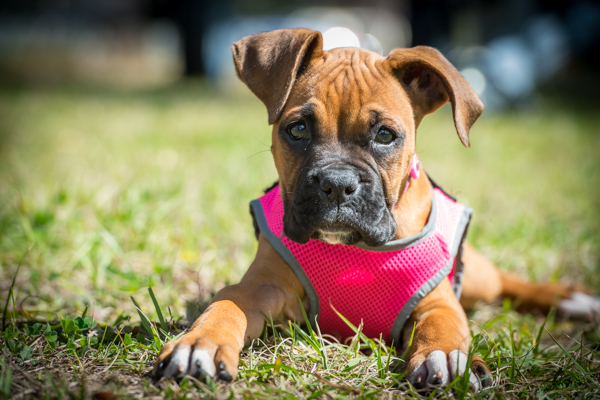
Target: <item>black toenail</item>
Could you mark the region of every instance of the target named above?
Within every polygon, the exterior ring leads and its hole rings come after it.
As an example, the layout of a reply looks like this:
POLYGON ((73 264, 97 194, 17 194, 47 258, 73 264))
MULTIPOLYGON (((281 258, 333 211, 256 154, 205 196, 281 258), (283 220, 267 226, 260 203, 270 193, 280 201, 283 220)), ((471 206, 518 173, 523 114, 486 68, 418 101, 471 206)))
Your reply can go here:
POLYGON ((218 365, 220 370, 225 370, 225 368, 226 368, 224 363, 221 359, 221 361, 219 361, 219 365, 218 365))
POLYGON ((441 378, 437 378, 431 383, 434 385, 440 385, 442 384, 442 380, 441 378))
POLYGON ((486 377, 480 380, 482 387, 486 388, 491 387, 493 382, 492 383, 492 378, 488 376, 486 376, 486 377))
POLYGON ((195 363, 196 365, 196 367, 200 368, 202 364, 200 359, 197 359, 195 363))
MULTIPOLYGON (((231 382, 233 378, 232 377, 226 370, 222 370, 218 375, 218 379, 223 380, 221 381, 231 382)), ((223 362, 219 363, 222 364, 222 363, 223 362)))
POLYGON ((481 378, 487 376, 487 372, 483 366, 479 365, 476 366, 476 371, 477 375, 481 378))
POLYGON ((208 375, 206 371, 201 368, 197 368, 199 369, 194 373, 194 377, 200 380, 204 380, 208 375))

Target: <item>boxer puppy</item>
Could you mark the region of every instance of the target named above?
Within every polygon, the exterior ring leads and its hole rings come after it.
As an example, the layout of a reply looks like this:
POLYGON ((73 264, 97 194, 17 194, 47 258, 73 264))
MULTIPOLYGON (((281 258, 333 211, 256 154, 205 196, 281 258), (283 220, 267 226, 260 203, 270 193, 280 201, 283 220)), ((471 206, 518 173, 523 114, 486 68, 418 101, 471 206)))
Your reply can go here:
MULTIPOLYGON (((275 199, 283 211, 283 232, 277 238, 263 220, 257 230, 259 244, 256 257, 239 284, 223 288, 186 334, 164 346, 155 364, 154 377, 209 376, 227 381, 236 377, 240 350, 262 333, 266 315, 277 321, 303 321, 301 306, 316 316, 315 306, 324 314, 326 305, 314 302, 302 273, 279 245, 285 239, 289 248, 324 242, 338 249, 361 248, 376 254, 378 247, 419 236, 434 216, 434 198, 442 196, 424 173, 415 175, 416 131, 423 117, 450 101, 458 138, 469 148, 469 130, 483 111, 483 104, 460 73, 435 48, 421 47, 394 50, 386 57, 359 48, 338 48, 324 51, 321 33, 304 29, 286 29, 248 36, 233 44, 232 51, 238 76, 266 106, 272 130, 272 152, 279 178, 278 194, 275 199)), ((525 282, 498 269, 466 243, 457 249, 453 265, 464 264, 460 302, 453 288, 459 276, 442 277, 418 302, 389 338, 397 346, 406 347, 414 326, 414 338, 408 354, 408 380, 417 388, 448 385, 457 375, 468 374, 473 389, 478 390, 492 383, 490 370, 479 356, 475 355, 469 370, 466 363, 471 334, 463 308, 480 301, 490 302, 499 297, 513 298, 523 311, 538 309, 546 312, 555 304, 562 312, 581 315, 599 311, 598 303, 581 288, 525 282)))

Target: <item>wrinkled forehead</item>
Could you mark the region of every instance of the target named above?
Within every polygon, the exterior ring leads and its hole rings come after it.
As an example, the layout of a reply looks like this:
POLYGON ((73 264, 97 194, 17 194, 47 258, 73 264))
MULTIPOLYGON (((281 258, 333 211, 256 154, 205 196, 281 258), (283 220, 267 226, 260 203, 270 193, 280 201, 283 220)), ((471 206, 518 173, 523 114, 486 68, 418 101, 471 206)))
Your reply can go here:
POLYGON ((377 54, 363 49, 353 48, 341 48, 324 52, 324 58, 310 65, 297 81, 293 88, 283 113, 291 112, 301 117, 321 117, 322 123, 351 124, 358 122, 372 125, 377 118, 394 119, 406 129, 411 131, 414 124, 408 96, 394 76, 383 69, 381 64, 384 58, 377 54))

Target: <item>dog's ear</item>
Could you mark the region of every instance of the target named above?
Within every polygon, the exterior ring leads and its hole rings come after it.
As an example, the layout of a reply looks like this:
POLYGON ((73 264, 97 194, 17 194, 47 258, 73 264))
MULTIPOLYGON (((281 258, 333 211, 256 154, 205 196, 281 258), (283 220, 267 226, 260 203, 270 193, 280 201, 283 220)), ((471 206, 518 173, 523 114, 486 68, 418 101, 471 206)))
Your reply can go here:
POLYGON ((469 84, 450 62, 436 49, 424 46, 418 46, 413 48, 393 50, 384 62, 389 71, 396 76, 405 89, 411 101, 417 122, 425 115, 434 112, 448 101, 451 102, 455 126, 460 140, 465 146, 469 148, 469 130, 474 123, 484 110, 483 104, 469 84))
POLYGON ((233 58, 238 76, 265 105, 268 111, 269 124, 272 124, 278 120, 297 77, 311 60, 322 56, 322 36, 320 32, 304 29, 284 29, 260 33, 242 38, 232 45, 233 58))

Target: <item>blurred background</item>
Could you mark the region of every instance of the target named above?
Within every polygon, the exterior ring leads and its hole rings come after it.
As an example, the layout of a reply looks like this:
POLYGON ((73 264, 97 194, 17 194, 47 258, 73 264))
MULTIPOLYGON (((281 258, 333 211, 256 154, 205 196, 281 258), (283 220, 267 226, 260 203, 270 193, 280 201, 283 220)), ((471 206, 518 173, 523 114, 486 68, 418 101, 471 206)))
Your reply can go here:
POLYGON ((393 48, 427 44, 441 50, 467 79, 486 105, 486 112, 472 130, 472 149, 464 149, 456 137, 448 106, 425 120, 419 128, 418 153, 426 169, 439 184, 476 210, 468 239, 500 266, 532 279, 585 283, 600 291, 600 112, 600 3, 588 0, 418 0, 321 1, 230 0, 3 0, 0 4, 0 298, 5 300, 19 264, 23 265, 16 278, 16 312, 22 315, 46 315, 51 319, 93 307, 97 319, 105 321, 136 313, 128 296, 134 294, 145 310, 153 310, 145 288, 152 285, 160 302, 176 319, 199 312, 195 299, 206 300, 223 285, 239 280, 254 256, 256 246, 247 205, 277 178, 269 152, 270 131, 264 106, 236 79, 229 47, 236 39, 255 32, 288 27, 304 27, 324 31, 327 46, 359 45, 385 55, 393 48))
POLYGON ((261 31, 292 27, 305 27, 325 32, 332 28, 347 28, 331 32, 343 44, 357 44, 383 54, 396 47, 428 45, 438 48, 459 68, 485 102, 488 110, 497 110, 532 101, 539 86, 573 75, 581 76, 580 88, 594 93, 598 87, 595 75, 600 66, 600 2, 589 0, 558 1, 554 0, 427 0, 419 1, 401 0, 347 1, 325 0, 292 0, 284 2, 272 0, 243 1, 237 0, 212 1, 198 0, 106 0, 101 2, 89 0, 5 0, 0 5, 0 73, 5 77, 42 81, 62 79, 141 87, 171 83, 185 76, 204 76, 217 84, 226 84, 234 78, 229 45, 241 37, 261 31))

